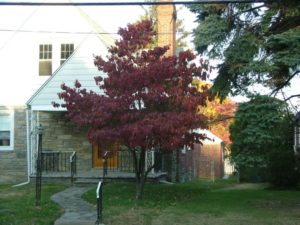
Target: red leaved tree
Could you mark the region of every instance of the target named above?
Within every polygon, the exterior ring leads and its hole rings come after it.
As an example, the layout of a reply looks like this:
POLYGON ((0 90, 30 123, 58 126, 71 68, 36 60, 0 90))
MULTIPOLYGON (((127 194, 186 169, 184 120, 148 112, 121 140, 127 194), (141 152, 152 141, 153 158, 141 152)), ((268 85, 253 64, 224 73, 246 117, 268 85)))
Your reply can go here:
POLYGON ((209 123, 209 128, 213 133, 219 137, 228 145, 232 144, 231 143, 229 128, 232 122, 233 122, 234 114, 236 110, 237 106, 237 104, 233 102, 230 98, 226 98, 221 102, 219 98, 215 97, 212 101, 208 102, 207 107, 212 109, 214 110, 216 114, 211 116, 209 123))
POLYGON ((106 59, 98 55, 95 59, 95 65, 102 71, 106 73, 107 77, 95 77, 95 81, 100 89, 99 93, 91 92, 81 87, 80 83, 76 80, 75 87, 69 87, 63 84, 62 91, 58 96, 66 102, 62 106, 67 108, 67 118, 80 127, 88 127, 87 139, 92 143, 111 142, 117 142, 132 153, 136 178, 136 198, 141 198, 148 173, 153 169, 154 165, 146 168, 145 161, 146 151, 154 149, 161 153, 173 151, 185 145, 192 146, 194 142, 198 142, 205 137, 193 132, 193 129, 206 127, 206 117, 196 113, 198 106, 206 104, 207 92, 200 93, 191 83, 194 78, 202 78, 207 71, 191 62, 196 57, 189 51, 180 52, 179 56, 165 57, 164 54, 169 47, 156 47, 152 49, 147 49, 155 35, 150 21, 143 21, 119 30, 120 40, 115 42, 115 46, 109 48, 109 55, 106 59))
MULTIPOLYGON (((209 130, 223 140, 226 144, 228 146, 231 144, 229 128, 231 123, 233 122, 234 115, 237 108, 237 104, 228 97, 222 100, 217 96, 211 96, 211 98, 207 100, 207 105, 198 107, 199 113, 203 114, 207 117, 208 121, 208 126, 209 130)), ((212 85, 204 81, 194 80, 193 84, 200 92, 204 89, 211 88, 212 85)))

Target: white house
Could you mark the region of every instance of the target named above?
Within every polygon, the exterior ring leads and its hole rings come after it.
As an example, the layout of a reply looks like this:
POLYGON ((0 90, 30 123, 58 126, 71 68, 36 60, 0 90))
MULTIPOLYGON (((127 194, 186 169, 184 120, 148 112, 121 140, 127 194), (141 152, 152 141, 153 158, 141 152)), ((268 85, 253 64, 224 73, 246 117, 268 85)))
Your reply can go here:
MULTIPOLYGON (((95 55, 106 56, 108 47, 114 44, 114 39, 106 32, 83 10, 77 7, 36 7, 25 12, 25 19, 12 31, 6 32, 2 42, 0 57, 1 62, 5 62, 0 70, 6 72, 0 76, 0 182, 21 182, 35 173, 38 146, 37 129, 39 125, 43 125, 43 169, 47 171, 67 171, 70 169, 69 158, 76 152, 78 170, 89 171, 95 168, 103 167, 103 148, 109 150, 116 145, 102 146, 89 143, 86 139, 84 130, 79 131, 64 118, 65 110, 61 108, 54 108, 51 102, 60 102, 57 94, 61 91, 60 87, 62 83, 72 86, 77 79, 88 90, 99 91, 94 81, 94 76, 105 75, 97 70, 93 61, 95 55)), ((122 172, 130 172, 132 168, 129 157, 126 153, 120 153, 110 158, 110 168, 117 168, 122 172)), ((172 6, 168 16, 172 21, 173 15, 172 6)), ((173 23, 164 25, 173 29, 173 23)), ((106 19, 112 18, 116 15, 109 15, 106 19)), ((155 156, 151 153, 147 158, 151 157, 155 156)))
MULTIPOLYGON (((0 39, 0 60, 1 64, 0 71, 0 183, 29 181, 29 177, 35 173, 37 153, 37 129, 38 125, 43 125, 43 169, 47 172, 64 172, 70 170, 69 157, 76 152, 77 160, 77 169, 83 171, 92 171, 103 166, 103 150, 113 150, 116 146, 90 144, 86 139, 84 130, 78 130, 64 118, 65 110, 62 108, 54 108, 51 102, 60 102, 57 94, 61 91, 60 87, 62 83, 72 86, 77 79, 87 90, 100 91, 93 80, 95 76, 106 76, 102 72, 98 71, 93 61, 95 55, 106 56, 108 47, 114 44, 114 39, 100 27, 86 11, 77 7, 33 7, 24 11, 19 9, 24 15, 23 19, 12 25, 13 29, 9 31, 4 31, 0 39)), ((124 173, 132 171, 131 157, 124 152, 119 152, 108 159, 110 167, 124 173)), ((167 19, 161 19, 161 26, 165 29, 169 29, 170 39, 174 41, 174 8, 171 7, 162 13, 167 19)), ((0 15, 13 19, 13 16, 0 7, 0 15)), ((147 162, 153 163, 155 157, 153 152, 147 155, 147 162)), ((5 23, 0 18, 0 32, 5 23)), ((107 15, 106 20, 113 19, 114 15, 107 15)), ((185 153, 182 158, 187 162, 186 158, 185 153)), ((107 25, 108 20, 102 22, 107 25)), ((164 36, 163 41, 169 39, 164 36)), ((187 167, 186 172, 192 170, 187 167)))
MULTIPOLYGON (((39 115, 51 111, 63 111, 63 109, 56 109, 52 107, 51 101, 59 101, 57 93, 60 92, 60 86, 63 82, 71 86, 77 78, 88 90, 99 91, 93 81, 93 77, 101 74, 94 65, 93 60, 95 55, 107 55, 107 48, 115 43, 113 38, 106 32, 83 10, 77 7, 35 7, 27 10, 15 9, 14 13, 19 11, 23 13, 23 21, 18 21, 20 25, 11 24, 12 30, 4 31, 1 37, 0 54, 1 65, 0 70, 0 182, 17 182, 22 181, 33 172, 35 167, 36 137, 35 129, 37 124, 41 122, 39 115)), ((47 137, 52 137, 57 133, 64 140, 60 142, 58 137, 57 141, 58 145, 65 149, 74 150, 71 146, 66 147, 67 132, 62 135, 61 131, 52 131, 45 129, 45 148, 50 148, 54 146, 47 146, 47 137)), ((5 8, 0 8, 1 16, 5 17, 5 8)), ((83 137, 82 143, 88 145, 83 137)), ((3 19, 0 28, 4 26, 3 19)), ((56 148, 50 150, 57 150, 57 145, 56 148)))

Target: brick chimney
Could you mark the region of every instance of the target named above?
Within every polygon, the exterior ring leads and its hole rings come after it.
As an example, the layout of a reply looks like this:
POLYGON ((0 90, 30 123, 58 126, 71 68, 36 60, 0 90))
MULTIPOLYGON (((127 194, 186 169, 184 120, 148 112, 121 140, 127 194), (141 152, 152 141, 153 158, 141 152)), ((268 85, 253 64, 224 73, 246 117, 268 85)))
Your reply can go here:
MULTIPOLYGON (((176 54, 176 9, 175 5, 159 5, 156 7, 157 21, 158 45, 160 47, 168 45, 171 48, 166 52, 166 56, 171 56, 176 54)), ((173 0, 158 0, 158 2, 173 2, 173 0)))

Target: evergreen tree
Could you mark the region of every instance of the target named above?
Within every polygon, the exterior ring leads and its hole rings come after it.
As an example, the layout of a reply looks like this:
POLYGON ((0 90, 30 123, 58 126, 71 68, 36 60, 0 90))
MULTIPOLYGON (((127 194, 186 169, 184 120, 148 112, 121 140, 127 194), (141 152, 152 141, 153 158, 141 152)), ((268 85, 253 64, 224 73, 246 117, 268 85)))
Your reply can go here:
POLYGON ((299 171, 293 149, 293 125, 290 116, 286 110, 286 103, 278 99, 266 96, 256 96, 248 102, 240 104, 235 114, 234 122, 230 128, 230 133, 232 142, 231 155, 233 161, 239 169, 242 180, 258 180, 265 179, 274 185, 282 187, 291 186, 295 186, 299 181, 299 171))
POLYGON ((249 88, 255 84, 261 84, 272 89, 271 94, 275 94, 284 87, 288 86, 293 78, 300 75, 300 11, 300 6, 299 1, 289 0, 278 3, 242 3, 194 5, 190 6, 190 10, 197 14, 199 25, 194 31, 194 43, 198 52, 207 55, 211 58, 223 61, 218 66, 218 75, 214 82, 213 91, 217 93, 223 98, 229 94, 242 94, 247 95, 251 94, 249 88))

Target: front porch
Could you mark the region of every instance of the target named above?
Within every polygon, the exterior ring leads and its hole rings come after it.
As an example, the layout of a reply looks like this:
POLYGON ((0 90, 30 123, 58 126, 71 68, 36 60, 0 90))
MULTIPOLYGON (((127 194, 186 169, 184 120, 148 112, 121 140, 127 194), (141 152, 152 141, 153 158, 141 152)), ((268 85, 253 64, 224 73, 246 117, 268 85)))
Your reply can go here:
MULTIPOLYGON (((41 163, 42 177, 43 181, 63 181, 80 184, 81 183, 96 183, 103 179, 106 182, 124 182, 126 181, 135 182, 135 176, 134 169, 130 152, 126 151, 106 152, 98 161, 97 167, 83 170, 78 164, 78 155, 76 151, 42 151, 41 156, 41 163)), ((168 174, 157 167, 152 169, 148 175, 147 182, 158 182, 166 179, 166 174, 168 174)), ((148 151, 145 163, 146 168, 150 167, 154 163, 155 155, 155 151, 148 151)), ((31 175, 32 180, 36 178, 36 172, 31 175)), ((92 160, 94 163, 95 159, 92 160)))
MULTIPOLYGON (((43 172, 42 175, 42 180, 44 181, 55 182, 68 182, 78 184, 98 183, 100 181, 98 180, 103 180, 103 170, 101 169, 93 169, 89 171, 79 171, 75 174, 73 178, 72 177, 70 172, 43 172)), ((104 182, 134 182, 135 180, 135 175, 133 172, 111 171, 107 171, 107 174, 105 175, 104 182)), ((166 179, 166 172, 157 172, 153 173, 149 173, 147 180, 148 182, 152 183, 156 183, 166 179)), ((31 179, 35 180, 36 176, 34 173, 31 177, 31 179)))

